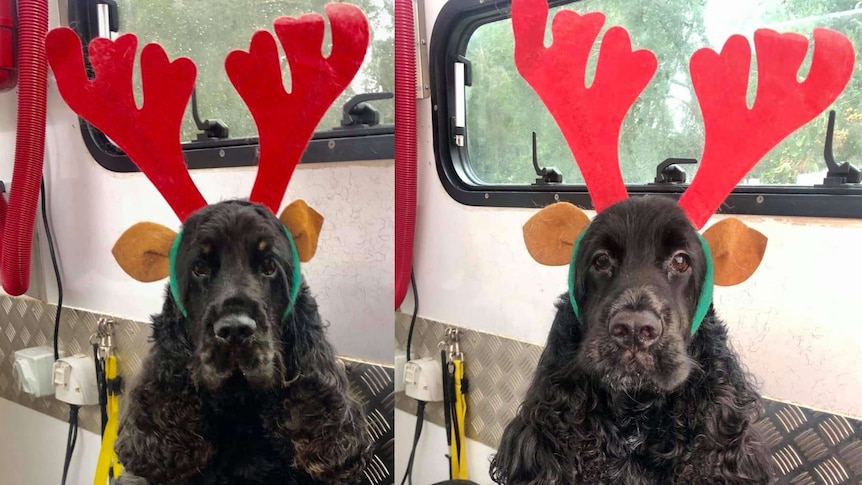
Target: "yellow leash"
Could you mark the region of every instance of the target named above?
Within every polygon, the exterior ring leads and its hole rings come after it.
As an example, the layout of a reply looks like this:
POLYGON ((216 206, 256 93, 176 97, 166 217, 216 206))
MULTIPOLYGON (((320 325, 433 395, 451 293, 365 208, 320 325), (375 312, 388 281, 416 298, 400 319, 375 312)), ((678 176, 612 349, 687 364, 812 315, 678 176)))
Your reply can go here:
POLYGON ((465 425, 467 406, 466 399, 462 389, 462 385, 464 378, 464 364, 463 360, 458 359, 452 361, 454 368, 454 389, 455 417, 452 424, 453 430, 453 436, 458 438, 452 440, 450 451, 452 478, 456 479, 464 480, 468 479, 466 455, 465 425), (460 450, 457 448, 460 443, 460 450))
POLYGON ((121 391, 121 379, 118 375, 118 359, 114 352, 113 339, 113 333, 114 321, 107 319, 101 319, 98 323, 98 331, 91 339, 91 343, 98 344, 97 356, 97 370, 101 365, 104 373, 105 411, 107 418, 104 426, 103 435, 94 480, 94 485, 105 485, 109 481, 120 476, 122 472, 122 467, 115 452, 114 447, 118 432, 120 411, 119 398, 121 391))
POLYGON ((449 443, 450 476, 452 480, 468 480, 466 452, 466 422, 467 408, 466 395, 468 391, 469 383, 465 375, 464 356, 460 347, 460 329, 454 328, 447 328, 445 334, 445 339, 440 343, 441 347, 446 347, 446 351, 441 351, 441 359, 444 359, 444 415, 447 431, 447 439, 449 443))
POLYGON ((105 360, 105 373, 108 386, 107 407, 108 419, 104 432, 95 475, 94 485, 106 485, 110 475, 112 479, 118 477, 122 474, 122 469, 114 449, 114 444, 117 436, 119 421, 119 399, 118 390, 112 384, 116 382, 117 372, 117 357, 110 354, 105 360))

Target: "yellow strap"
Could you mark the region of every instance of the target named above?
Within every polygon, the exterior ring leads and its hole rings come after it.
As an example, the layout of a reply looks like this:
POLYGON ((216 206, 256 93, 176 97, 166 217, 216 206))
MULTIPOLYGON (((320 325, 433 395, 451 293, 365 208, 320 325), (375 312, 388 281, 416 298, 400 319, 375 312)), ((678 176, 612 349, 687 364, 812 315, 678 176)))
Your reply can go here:
POLYGON ((452 479, 468 480, 466 456, 465 427, 465 423, 467 407, 465 396, 462 392, 462 382, 464 375, 464 364, 462 360, 453 360, 454 370, 455 392, 454 396, 458 428, 453 430, 453 436, 457 436, 461 446, 461 451, 459 455, 455 438, 452 439, 450 451, 452 474, 452 479))
MULTIPOLYGON (((105 485, 108 481, 109 475, 109 471, 113 466, 114 478, 118 477, 122 472, 122 468, 114 450, 114 444, 117 436, 119 421, 119 399, 118 395, 112 392, 108 392, 107 401, 107 410, 108 418, 103 437, 96 470, 94 485, 105 485)), ((106 380, 116 379, 117 375, 117 363, 116 356, 110 354, 105 361, 105 368, 106 380)))

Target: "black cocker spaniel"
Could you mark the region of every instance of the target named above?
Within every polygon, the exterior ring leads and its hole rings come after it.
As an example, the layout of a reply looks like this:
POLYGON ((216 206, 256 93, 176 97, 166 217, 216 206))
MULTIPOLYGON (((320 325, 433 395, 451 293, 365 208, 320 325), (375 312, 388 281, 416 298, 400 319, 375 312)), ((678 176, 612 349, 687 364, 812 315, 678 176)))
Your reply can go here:
POLYGON ((769 452, 753 425, 763 413, 759 395, 728 342, 727 330, 711 306, 696 333, 691 333, 692 320, 706 272, 705 254, 695 229, 676 202, 662 197, 635 197, 613 205, 596 216, 581 241, 575 263, 574 294, 580 310, 580 322, 567 295, 558 301, 558 310, 537 369, 517 415, 504 431, 499 450, 492 460, 491 473, 494 482, 510 485, 623 484, 765 484, 773 482, 769 452))

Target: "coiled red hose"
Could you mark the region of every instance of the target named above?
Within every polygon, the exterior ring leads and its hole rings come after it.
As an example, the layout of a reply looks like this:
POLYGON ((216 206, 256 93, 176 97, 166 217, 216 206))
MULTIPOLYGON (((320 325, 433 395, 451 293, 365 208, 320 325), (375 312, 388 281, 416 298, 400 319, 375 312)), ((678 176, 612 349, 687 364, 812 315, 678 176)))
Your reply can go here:
POLYGON ((1 257, 3 288, 8 294, 15 296, 21 295, 29 289, 32 240, 43 167, 46 125, 47 63, 44 45, 44 40, 48 30, 48 0, 18 0, 18 47, 19 81, 16 140, 14 168, 9 202, 3 227, 1 257))
POLYGON ((416 213, 416 181, 417 163, 416 128, 416 65, 413 0, 395 0, 395 187, 395 308, 397 309, 405 297, 411 274, 416 213))

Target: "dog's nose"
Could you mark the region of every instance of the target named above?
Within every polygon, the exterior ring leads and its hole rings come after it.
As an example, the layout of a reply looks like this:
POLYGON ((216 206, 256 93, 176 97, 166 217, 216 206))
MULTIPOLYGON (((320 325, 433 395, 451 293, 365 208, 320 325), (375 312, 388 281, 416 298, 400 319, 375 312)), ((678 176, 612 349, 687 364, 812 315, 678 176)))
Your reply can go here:
POLYGON ((619 345, 624 348, 629 348, 633 350, 636 348, 645 349, 649 347, 658 340, 662 333, 662 323, 655 313, 647 311, 620 311, 611 318, 609 326, 609 332, 613 340, 619 345))
POLYGON ((249 339, 256 332, 256 325, 253 319, 245 315, 229 315, 218 320, 214 325, 214 332, 217 338, 233 343, 241 343, 249 339))

